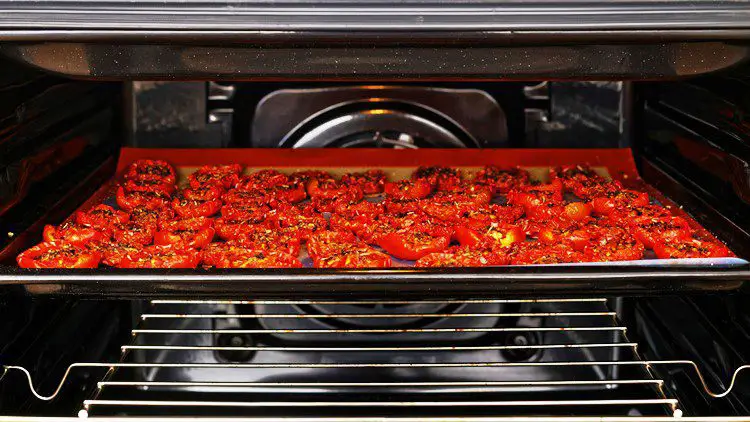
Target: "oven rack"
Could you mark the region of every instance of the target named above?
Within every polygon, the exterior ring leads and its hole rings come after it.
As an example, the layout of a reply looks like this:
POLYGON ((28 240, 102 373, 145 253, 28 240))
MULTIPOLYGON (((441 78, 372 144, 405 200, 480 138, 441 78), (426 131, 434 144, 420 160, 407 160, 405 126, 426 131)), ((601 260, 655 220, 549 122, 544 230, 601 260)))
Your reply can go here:
POLYGON ((132 332, 132 343, 123 345, 121 362, 80 362, 69 365, 55 391, 46 396, 35 390, 31 375, 24 367, 6 365, 0 381, 10 370, 23 372, 33 395, 39 400, 52 401, 63 389, 72 371, 87 370, 101 372, 95 393, 83 402, 78 417, 135 416, 214 416, 331 418, 355 411, 357 420, 439 415, 443 417, 490 417, 534 415, 625 416, 634 408, 645 417, 685 417, 677 399, 669 396, 662 379, 655 378, 651 369, 658 365, 691 365, 707 395, 721 399, 734 389, 738 375, 750 365, 738 366, 725 390, 717 393, 709 387, 695 362, 687 360, 644 360, 638 355, 637 344, 628 340, 625 327, 618 324, 616 313, 608 310, 606 298, 449 301, 351 301, 153 300, 132 332), (265 320, 281 324, 312 320, 321 325, 337 319, 368 323, 367 328, 332 327, 317 329, 262 325, 265 320), (286 306, 319 306, 324 305, 350 305, 362 308, 360 313, 291 313, 286 306), (485 336, 527 335, 538 340, 537 344, 482 342, 485 336), (216 344, 219 335, 240 336, 264 336, 251 345, 216 344), (412 312, 402 306, 450 306, 453 311, 412 312), (465 308, 472 305, 514 306, 509 310, 477 312, 465 308), (251 356, 241 362, 216 358, 222 352, 251 356), (382 324, 396 320, 413 321, 408 327, 386 327, 382 324), (494 326, 474 327, 468 322, 494 320, 494 326), (426 379, 424 373, 444 371, 440 379, 426 379), (236 307, 264 306, 263 311, 246 312, 236 307), (319 370, 319 378, 299 376, 319 370), (268 370, 282 371, 271 377, 261 375, 268 370), (448 335, 456 341, 448 344, 439 337, 448 335), (367 336, 387 341, 368 342, 367 336), (190 310, 179 314, 174 307, 190 310), (567 353, 564 361, 556 353, 567 353), (361 380, 368 373, 372 380, 361 380))

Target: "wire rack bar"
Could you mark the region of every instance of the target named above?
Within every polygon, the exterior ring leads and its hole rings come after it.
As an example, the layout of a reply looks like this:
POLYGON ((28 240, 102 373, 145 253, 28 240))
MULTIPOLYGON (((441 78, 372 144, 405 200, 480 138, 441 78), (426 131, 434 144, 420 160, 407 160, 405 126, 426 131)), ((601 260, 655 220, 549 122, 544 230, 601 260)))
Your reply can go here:
POLYGON ((320 334, 369 333, 373 334, 380 333, 396 334, 401 333, 455 333, 478 332, 549 332, 572 331, 616 331, 625 332, 627 327, 609 326, 563 327, 521 327, 455 328, 410 328, 398 329, 394 328, 384 329, 379 328, 371 329, 135 329, 131 331, 134 335, 141 334, 320 334))
POLYGON ((386 318, 392 319, 405 318, 461 318, 484 317, 585 317, 604 316, 613 317, 617 314, 613 312, 530 312, 526 313, 400 313, 378 314, 161 314, 155 313, 141 315, 141 320, 154 319, 227 319, 231 318, 244 319, 317 319, 346 318, 361 318, 365 319, 386 318))
POLYGON ((164 387, 168 386, 187 387, 197 386, 218 387, 297 387, 305 388, 318 387, 393 387, 397 388, 416 387, 490 387, 494 386, 523 387, 554 386, 561 386, 634 385, 645 384, 662 385, 665 381, 658 379, 630 379, 626 380, 599 380, 583 381, 573 380, 551 381, 445 381, 423 382, 242 382, 232 382, 190 381, 181 382, 159 381, 112 381, 100 382, 96 384, 101 388, 109 386, 124 387, 164 387))
POLYGON ((591 343, 515 345, 469 346, 408 346, 374 347, 365 346, 361 347, 297 347, 275 346, 201 346, 179 345, 128 345, 122 346, 122 350, 185 350, 208 351, 274 351, 297 352, 360 352, 383 351, 471 351, 494 350, 520 350, 582 348, 637 348, 637 343, 624 343, 591 343))
POLYGON ((465 300, 427 300, 409 301, 387 300, 363 300, 359 301, 353 300, 348 301, 314 300, 183 300, 175 299, 151 300, 151 304, 208 304, 239 305, 243 304, 254 305, 260 304, 265 305, 378 305, 382 304, 389 305, 408 305, 431 304, 497 304, 530 303, 550 303, 591 302, 606 303, 607 298, 553 298, 549 299, 487 299, 465 300))

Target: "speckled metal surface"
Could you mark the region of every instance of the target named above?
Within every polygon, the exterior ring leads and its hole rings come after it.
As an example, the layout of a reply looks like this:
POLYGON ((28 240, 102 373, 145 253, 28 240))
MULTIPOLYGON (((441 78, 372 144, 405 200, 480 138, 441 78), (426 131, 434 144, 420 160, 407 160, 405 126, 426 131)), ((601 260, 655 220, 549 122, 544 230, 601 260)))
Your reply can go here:
POLYGON ((497 80, 554 78, 561 79, 669 79, 689 77, 723 69, 748 60, 748 47, 737 43, 707 42, 703 43, 528 46, 429 46, 329 45, 286 47, 275 45, 242 45, 229 43, 221 45, 41 43, 32 43, 0 46, 0 52, 28 64, 52 72, 80 78, 184 80, 191 79, 279 80, 284 78, 311 80, 473 80, 484 79, 497 80))

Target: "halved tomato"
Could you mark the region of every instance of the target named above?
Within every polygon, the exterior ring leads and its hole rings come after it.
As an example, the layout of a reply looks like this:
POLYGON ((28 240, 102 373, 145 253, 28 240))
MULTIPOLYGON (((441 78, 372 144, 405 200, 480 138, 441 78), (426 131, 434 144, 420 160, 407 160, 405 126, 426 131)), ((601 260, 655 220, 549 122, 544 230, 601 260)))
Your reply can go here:
POLYGON ((154 235, 154 243, 158 245, 181 245, 188 248, 201 249, 210 243, 213 239, 215 233, 212 220, 204 217, 198 217, 179 220, 174 220, 166 222, 162 225, 162 229, 154 235))
POLYGON ((203 251, 202 258, 204 265, 213 266, 217 268, 299 268, 302 266, 300 261, 294 256, 278 251, 256 250, 233 243, 212 243, 203 251))
POLYGON ((486 166, 475 175, 474 182, 485 185, 492 189, 495 194, 505 194, 513 190, 518 190, 530 183, 530 177, 528 172, 518 167, 505 169, 494 166, 486 166))
POLYGON ((124 257, 119 264, 119 268, 196 268, 201 259, 200 253, 195 250, 182 247, 178 245, 154 245, 143 248, 140 253, 124 257))
POLYGON ((193 200, 188 199, 178 193, 172 201, 172 207, 177 215, 182 218, 203 217, 208 217, 214 215, 220 210, 222 203, 220 200, 209 200, 205 201, 193 200))
POLYGON ((618 210, 623 208, 644 207, 649 205, 649 195, 644 192, 624 189, 624 190, 608 192, 605 196, 594 197, 591 202, 594 212, 600 215, 609 215, 618 210))
POLYGON ((663 243, 658 243, 654 245, 654 251, 657 257, 663 259, 694 258, 710 258, 731 257, 735 256, 726 246, 718 242, 695 239, 675 239, 675 240, 663 243))
POLYGON ((115 209, 105 204, 100 204, 85 212, 81 211, 76 213, 76 221, 79 225, 92 228, 107 233, 111 232, 113 224, 123 223, 127 222, 130 217, 127 213, 115 209))
POLYGON ((384 191, 388 199, 395 200, 408 200, 421 199, 427 197, 432 192, 433 188, 429 181, 422 179, 418 179, 416 180, 402 180, 394 182, 389 182, 385 184, 384 191))
POLYGON ((136 208, 143 207, 151 209, 167 208, 171 197, 161 192, 127 192, 121 185, 116 192, 116 201, 118 206, 125 211, 130 211, 136 208))
POLYGON ((494 248, 501 247, 508 247, 515 243, 524 241, 526 236, 522 229, 512 224, 500 223, 491 223, 482 228, 472 228, 465 226, 455 226, 453 237, 458 241, 461 246, 470 247, 479 247, 490 246, 494 248))
POLYGON ((133 192, 155 192, 170 196, 175 191, 175 185, 163 179, 130 179, 125 181, 124 188, 126 191, 133 192))
POLYGON ((45 242, 36 245, 28 249, 17 256, 17 263, 22 268, 64 268, 68 269, 83 268, 95 268, 98 266, 101 256, 98 252, 85 249, 70 243, 64 242, 45 242))
POLYGON ((111 233, 111 229, 107 228, 110 232, 104 233, 98 229, 87 227, 72 222, 68 222, 58 227, 50 225, 46 225, 43 230, 43 238, 46 243, 71 244, 76 246, 83 247, 92 242, 98 242, 107 239, 111 233))
POLYGON ((237 220, 255 224, 263 222, 266 218, 271 210, 268 206, 257 203, 238 202, 236 203, 230 203, 221 207, 221 215, 226 219, 232 221, 237 221, 237 220))
POLYGON ((203 201, 218 200, 221 198, 222 192, 218 186, 214 185, 205 185, 194 188, 187 188, 180 191, 181 196, 188 200, 203 201))
POLYGON ((377 244, 393 256, 401 259, 410 260, 416 260, 431 253, 442 251, 448 247, 451 238, 449 235, 435 236, 420 230, 401 230, 387 234, 379 239, 377 244))
POLYGON ((479 249, 462 247, 452 247, 443 252, 432 253, 417 260, 415 264, 416 267, 470 267, 499 266, 508 264, 509 258, 506 251, 501 249, 481 248, 479 249))
POLYGON ((142 224, 132 221, 127 223, 115 224, 113 231, 113 237, 117 242, 127 244, 136 245, 147 245, 152 243, 154 234, 156 230, 156 226, 148 224, 142 224))
POLYGON ((130 211, 129 215, 130 217, 130 221, 143 225, 147 225, 155 228, 159 226, 162 222, 171 220, 175 218, 174 210, 170 207, 167 207, 155 209, 144 207, 138 207, 130 211))
POLYGON ((606 180, 588 165, 571 165, 567 166, 559 167, 550 170, 550 176, 553 180, 557 179, 561 181, 565 190, 569 192, 573 192, 583 184, 602 183, 606 180))
POLYGON ((342 176, 341 183, 347 186, 353 187, 357 187, 366 195, 375 195, 383 193, 386 179, 385 173, 381 170, 368 170, 360 173, 348 173, 342 176))
POLYGON ((639 260, 643 258, 645 246, 627 231, 619 227, 611 226, 595 226, 593 225, 588 227, 587 231, 590 236, 589 242, 584 249, 584 254, 588 260, 598 262, 621 261, 639 260))
POLYGON ((328 223, 322 215, 315 213, 307 212, 297 207, 294 207, 288 210, 280 212, 275 218, 273 222, 277 228, 282 229, 291 234, 302 242, 306 242, 311 235, 319 231, 324 230, 328 227, 328 223))
POLYGON ((176 181, 176 177, 174 168, 166 162, 162 160, 138 160, 130 164, 125 173, 125 179, 132 180, 156 180, 164 182, 168 184, 174 185, 176 181))
POLYGON ((643 243, 647 247, 653 249, 657 244, 690 239, 692 235, 692 231, 687 221, 680 217, 671 216, 662 218, 639 217, 628 220, 627 223, 636 239, 643 243))
POLYGON ((231 164, 229 165, 212 165, 204 166, 189 175, 188 180, 191 188, 196 189, 208 186, 214 186, 221 189, 228 189, 232 188, 239 182, 240 174, 243 168, 237 164, 231 164))
POLYGON ((564 244, 547 245, 539 242, 519 242, 513 246, 510 252, 510 263, 513 265, 529 265, 552 264, 569 263, 588 262, 588 258, 582 253, 575 250, 564 244))
POLYGON ((268 169, 264 169, 243 177, 236 187, 241 190, 262 190, 273 187, 280 186, 291 185, 290 177, 276 170, 268 169))
POLYGON ((453 188, 457 185, 461 184, 462 180, 460 172, 454 168, 439 166, 420 166, 412 175, 412 180, 422 180, 426 181, 431 185, 433 189, 442 190, 449 190, 453 188))
POLYGON ((280 251, 293 256, 298 256, 300 251, 300 239, 289 233, 277 229, 265 228, 257 228, 254 230, 250 230, 239 235, 229 242, 255 250, 280 251))

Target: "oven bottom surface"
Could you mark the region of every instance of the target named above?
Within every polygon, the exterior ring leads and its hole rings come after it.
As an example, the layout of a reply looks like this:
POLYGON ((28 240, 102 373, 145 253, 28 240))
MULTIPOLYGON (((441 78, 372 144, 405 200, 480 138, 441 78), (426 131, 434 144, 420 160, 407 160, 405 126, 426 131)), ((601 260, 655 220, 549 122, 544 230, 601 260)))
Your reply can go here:
POLYGON ((664 393, 663 381, 652 377, 647 361, 642 360, 604 299, 540 299, 413 302, 271 301, 194 301, 172 300, 153 301, 141 317, 141 324, 132 330, 133 342, 123 346, 123 360, 117 364, 81 363, 77 366, 95 366, 102 376, 95 394, 83 402, 78 416, 225 416, 258 417, 443 417, 523 415, 632 416, 669 416, 682 414, 677 400, 664 393))

